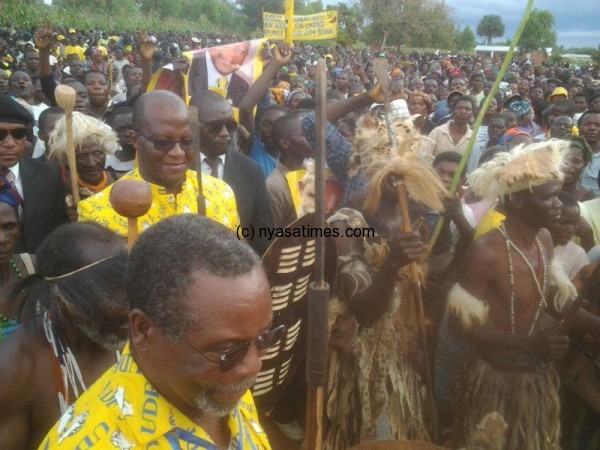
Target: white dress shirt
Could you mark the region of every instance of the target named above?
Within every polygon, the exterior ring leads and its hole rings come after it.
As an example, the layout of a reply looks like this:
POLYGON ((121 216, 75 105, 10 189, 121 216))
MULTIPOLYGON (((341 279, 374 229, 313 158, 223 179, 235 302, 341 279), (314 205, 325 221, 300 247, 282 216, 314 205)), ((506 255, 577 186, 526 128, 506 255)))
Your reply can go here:
MULTIPOLYGON (((206 57, 207 77, 208 87, 218 87, 218 79, 225 75, 220 74, 214 65, 212 61, 211 56, 208 51, 205 52, 206 57)), ((231 81, 232 74, 230 74, 225 76, 228 81, 228 86, 231 81)))
POLYGON ((19 163, 17 163, 17 164, 7 169, 13 174, 14 178, 14 183, 15 187, 22 199, 24 199, 22 180, 20 176, 19 163))
MULTIPOLYGON (((202 172, 204 175, 208 175, 210 176, 212 172, 212 168, 206 161, 206 155, 205 155, 201 153, 202 162, 201 169, 202 167, 202 172)), ((222 180, 223 179, 225 159, 226 155, 220 155, 217 157, 221 160, 220 161, 218 169, 218 178, 222 180)))

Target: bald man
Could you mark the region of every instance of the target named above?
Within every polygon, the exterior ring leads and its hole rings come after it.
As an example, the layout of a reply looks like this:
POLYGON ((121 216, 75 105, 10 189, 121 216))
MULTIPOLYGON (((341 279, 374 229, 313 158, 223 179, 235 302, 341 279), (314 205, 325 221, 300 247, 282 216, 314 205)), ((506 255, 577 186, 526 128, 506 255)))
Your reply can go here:
MULTIPOLYGON (((136 101, 133 111, 133 123, 130 135, 132 143, 138 156, 138 168, 121 178, 145 181, 151 186, 153 201, 149 212, 138 220, 139 232, 165 218, 173 215, 198 212, 197 203, 198 186, 196 173, 188 169, 194 158, 191 129, 188 120, 188 110, 184 101, 172 92, 159 90, 144 94, 136 101)), ((231 188, 225 182, 207 175, 202 178, 203 195, 206 199, 206 216, 234 230, 238 229, 239 221, 235 196, 231 188)), ((96 222, 114 231, 123 236, 127 236, 127 219, 117 214, 111 206, 109 199, 112 186, 103 191, 79 203, 79 220, 96 222)))
POLYGON ((236 149, 237 125, 234 119, 232 107, 226 99, 211 91, 204 91, 193 96, 189 104, 198 108, 200 127, 200 135, 202 146, 202 167, 203 173, 223 180, 232 188, 236 198, 241 225, 247 228, 253 227, 255 232, 249 243, 259 255, 263 255, 270 243, 266 237, 260 236, 259 228, 273 228, 273 221, 264 177, 260 166, 254 161, 236 149))

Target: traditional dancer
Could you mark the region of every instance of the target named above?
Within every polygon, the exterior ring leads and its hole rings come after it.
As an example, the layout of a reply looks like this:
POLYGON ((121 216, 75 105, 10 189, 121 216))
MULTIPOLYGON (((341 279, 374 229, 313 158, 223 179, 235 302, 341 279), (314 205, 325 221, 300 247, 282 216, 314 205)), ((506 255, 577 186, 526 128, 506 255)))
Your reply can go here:
POLYGON ((366 195, 356 209, 342 208, 329 220, 331 225, 341 230, 338 245, 338 283, 330 308, 331 333, 325 449, 336 450, 377 438, 378 423, 387 417, 390 435, 395 439, 431 439, 431 394, 427 386, 426 351, 420 335, 413 287, 408 276, 408 265, 421 260, 423 245, 418 232, 404 233, 397 183, 404 183, 412 198, 419 202, 411 203, 411 220, 416 221, 425 211, 423 204, 438 211, 443 208, 440 199, 447 193, 436 173, 421 156, 423 138, 410 122, 395 122, 394 128, 400 142, 398 154, 391 152, 384 122, 371 112, 359 122, 354 145, 353 167, 365 173, 370 181, 366 195), (375 236, 347 238, 347 232, 369 227, 375 230, 375 236))
MULTIPOLYGON (((564 177, 560 169, 570 143, 553 140, 544 143, 514 147, 510 153, 501 153, 471 174, 468 181, 476 194, 491 201, 500 199, 507 217, 501 226, 478 239, 469 249, 458 283, 450 291, 448 301, 448 333, 468 343, 461 356, 470 355, 462 371, 463 376, 458 396, 456 439, 461 444, 471 444, 468 438, 485 415, 496 411, 507 421, 506 449, 544 450, 560 448, 560 409, 558 393, 559 380, 552 363, 563 356, 570 343, 565 331, 549 314, 559 318, 566 313, 569 326, 597 334, 600 327, 598 319, 581 310, 574 311, 570 306, 576 291, 561 266, 554 262, 552 237, 545 227, 559 220, 561 204, 557 197, 564 177)), ((443 354, 450 340, 440 338, 438 352, 443 354)))

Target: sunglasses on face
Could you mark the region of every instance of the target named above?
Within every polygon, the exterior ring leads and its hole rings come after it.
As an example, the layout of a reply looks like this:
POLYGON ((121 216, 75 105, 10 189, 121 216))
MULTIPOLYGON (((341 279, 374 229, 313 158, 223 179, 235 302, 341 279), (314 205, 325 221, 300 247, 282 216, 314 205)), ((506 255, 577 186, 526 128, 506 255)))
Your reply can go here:
POLYGON ((15 140, 19 140, 23 139, 27 137, 28 132, 26 128, 18 128, 20 129, 6 130, 0 130, 0 142, 4 141, 8 136, 9 135, 15 140))
POLYGON ((154 140, 136 131, 136 134, 150 142, 151 142, 156 150, 166 153, 170 151, 175 147, 176 143, 179 143, 180 148, 185 152, 193 151, 193 142, 191 139, 177 140, 154 140))
POLYGON ((217 358, 210 356, 199 350, 185 339, 182 338, 183 341, 206 359, 211 362, 219 365, 221 372, 225 372, 233 368, 242 362, 254 342, 261 356, 271 347, 280 341, 284 337, 287 327, 283 324, 262 333, 253 341, 248 341, 237 344, 225 351, 221 352, 217 358))
POLYGON ((228 133, 232 133, 236 131, 238 126, 237 122, 232 119, 230 120, 224 120, 214 121, 208 122, 203 124, 211 134, 217 134, 225 127, 228 133))

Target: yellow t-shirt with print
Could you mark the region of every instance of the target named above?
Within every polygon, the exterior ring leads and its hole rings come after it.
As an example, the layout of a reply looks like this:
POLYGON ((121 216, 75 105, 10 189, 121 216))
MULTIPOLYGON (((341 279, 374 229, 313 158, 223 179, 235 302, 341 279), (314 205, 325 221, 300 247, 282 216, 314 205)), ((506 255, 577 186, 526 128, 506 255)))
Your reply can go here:
MULTIPOLYGON (((196 171, 187 170, 186 179, 179 194, 167 194, 162 186, 148 183, 151 188, 153 201, 150 209, 147 214, 138 219, 138 231, 140 232, 168 217, 175 215, 189 213, 197 214, 197 196, 198 188, 196 171)), ((202 179, 203 194, 206 200, 206 216, 226 226, 236 232, 240 222, 234 193, 229 185, 223 181, 203 174, 202 179)), ((112 189, 112 185, 101 192, 79 202, 78 207, 79 221, 95 222, 125 237, 128 233, 128 222, 126 218, 117 214, 111 205, 109 198, 112 189)), ((137 168, 130 173, 125 175, 120 179, 130 179, 144 181, 137 168)))
MULTIPOLYGON (((119 449, 124 450, 147 449, 193 449, 219 450, 206 432, 175 407, 152 386, 141 372, 130 352, 128 344, 117 364, 105 372, 65 413, 48 433, 40 446, 39 450, 62 449, 74 450, 81 449, 119 449)), ((228 418, 228 424, 231 434, 230 448, 241 450, 270 450, 270 446, 266 435, 259 423, 252 395, 248 390, 228 418)))

